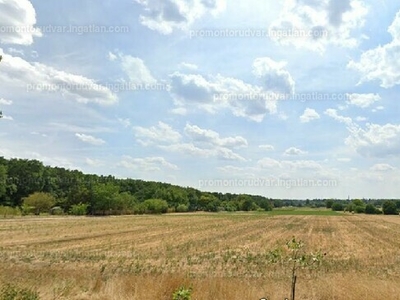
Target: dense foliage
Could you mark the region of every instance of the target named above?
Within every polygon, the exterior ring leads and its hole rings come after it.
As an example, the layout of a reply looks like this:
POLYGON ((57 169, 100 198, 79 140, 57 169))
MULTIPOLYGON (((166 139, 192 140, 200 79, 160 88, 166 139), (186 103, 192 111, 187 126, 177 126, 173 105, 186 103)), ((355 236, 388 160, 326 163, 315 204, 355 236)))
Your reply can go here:
POLYGON ((85 174, 79 171, 56 167, 45 166, 40 161, 21 159, 6 159, 0 156, 0 206, 19 208, 25 213, 36 213, 49 212, 51 207, 60 207, 63 212, 76 215, 91 214, 99 215, 153 213, 200 211, 207 211, 268 210, 272 210, 273 204, 271 200, 261 196, 241 195, 203 192, 190 187, 181 187, 159 182, 151 182, 135 179, 118 179, 112 176, 102 176, 90 174, 85 174))
POLYGON ((180 187, 165 183, 145 181, 138 179, 118 179, 113 176, 106 176, 90 174, 85 174, 79 171, 56 167, 45 166, 40 161, 23 159, 6 159, 0 156, 0 202, 1 214, 6 215, 16 214, 17 210, 11 211, 10 208, 16 209, 23 214, 29 213, 60 212, 78 215, 90 214, 95 215, 126 214, 207 211, 211 212, 224 211, 250 211, 261 210, 268 211, 274 208, 291 207, 330 208, 333 210, 372 214, 373 213, 396 214, 400 209, 400 200, 392 199, 358 199, 354 200, 326 199, 300 200, 278 199, 272 199, 261 196, 201 191, 191 187, 180 187))

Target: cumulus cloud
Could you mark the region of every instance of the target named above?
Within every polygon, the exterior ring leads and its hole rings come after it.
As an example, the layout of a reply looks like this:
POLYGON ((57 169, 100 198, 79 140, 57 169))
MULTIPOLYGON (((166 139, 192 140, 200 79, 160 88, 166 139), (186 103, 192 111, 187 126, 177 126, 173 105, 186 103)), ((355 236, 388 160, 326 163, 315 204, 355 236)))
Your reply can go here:
POLYGON ((260 85, 254 85, 246 83, 240 79, 225 77, 221 75, 211 75, 206 77, 199 74, 184 74, 177 71, 169 76, 171 81, 169 91, 176 105, 177 106, 192 110, 201 109, 210 113, 215 113, 222 109, 229 109, 235 116, 242 117, 258 122, 262 121, 266 114, 275 114, 277 111, 277 101, 293 93, 295 84, 290 74, 285 68, 285 62, 276 62, 268 57, 256 59, 253 66, 253 72, 256 77, 260 81, 260 85))
POLYGON ((214 157, 219 159, 245 161, 243 157, 231 150, 235 148, 247 147, 247 140, 240 136, 221 138, 219 133, 211 130, 203 129, 197 126, 188 124, 185 126, 184 131, 186 135, 190 140, 189 142, 183 140, 183 136, 177 131, 167 124, 159 122, 158 126, 154 126, 149 128, 139 127, 135 127, 133 128, 135 136, 142 145, 145 146, 155 145, 159 148, 171 152, 178 153, 197 157, 210 158, 214 157))
POLYGON ((123 156, 122 160, 120 161, 118 165, 125 168, 134 170, 143 171, 161 171, 162 169, 173 170, 179 170, 178 166, 169 162, 163 157, 152 157, 138 158, 134 158, 130 156, 123 156))
POLYGON ((352 125, 353 125, 353 120, 349 117, 345 117, 338 114, 336 109, 335 109, 329 108, 331 109, 328 109, 323 113, 341 123, 343 123, 349 126, 352 125))
POLYGON ((246 161, 246 159, 240 155, 236 153, 230 149, 223 147, 217 147, 219 146, 201 148, 197 146, 192 143, 182 143, 178 144, 174 144, 166 146, 160 146, 160 148, 170 152, 179 153, 192 156, 206 158, 215 158, 223 160, 246 161))
POLYGON ((307 152, 302 150, 295 147, 291 147, 289 148, 284 151, 284 155, 289 156, 294 156, 306 154, 307 152))
POLYGON ((303 123, 307 123, 311 121, 316 120, 320 118, 320 116, 315 110, 310 108, 306 108, 304 112, 300 117, 300 121, 303 123))
POLYGON ((264 90, 274 92, 278 94, 290 95, 294 93, 295 83, 291 75, 285 68, 287 63, 283 61, 275 61, 268 57, 262 57, 255 60, 253 64, 253 73, 257 78, 261 79, 264 90))
POLYGON ((346 125, 350 135, 345 139, 345 144, 349 146, 362 156, 380 158, 390 156, 398 156, 400 153, 400 125, 396 124, 390 124, 390 123, 383 125, 367 123, 364 128, 354 122, 351 118, 338 115, 336 109, 327 109, 324 113, 337 121, 346 125))
POLYGON ((278 19, 273 22, 269 28, 270 35, 272 39, 284 45, 291 45, 317 51, 323 52, 328 45, 334 45, 346 47, 355 47, 358 43, 358 39, 352 33, 364 25, 368 9, 363 1, 357 0, 319 0, 321 1, 307 0, 300 1, 294 0, 286 0, 284 6, 283 10, 278 19))
POLYGON ((148 27, 149 29, 157 31, 162 34, 171 34, 175 29, 185 30, 189 28, 195 21, 207 14, 216 15, 225 10, 226 0, 193 0, 189 1, 171 0, 134 0, 144 8, 145 13, 140 16, 140 21, 142 25, 148 27))
POLYGON ((376 102, 381 100, 381 99, 380 95, 371 93, 367 94, 360 94, 355 93, 351 94, 347 94, 348 99, 348 103, 354 106, 357 106, 362 108, 366 108, 370 106, 376 102))
POLYGON ((98 146, 105 144, 105 141, 99 138, 94 137, 94 136, 83 134, 76 133, 75 136, 80 140, 83 142, 93 145, 98 146))
POLYGON ((13 101, 4 99, 5 98, 0 98, 0 104, 3 105, 12 105, 13 101))
POLYGON ((8 44, 31 45, 35 37, 42 37, 41 29, 35 28, 36 20, 36 12, 33 6, 29 0, 4 0, 0 2, 0 44, 8 44))
POLYGON ((3 53, 3 59, 1 63, 0 86, 5 86, 31 92, 47 94, 51 93, 60 95, 68 99, 72 99, 81 103, 96 103, 102 105, 106 105, 115 104, 118 100, 117 96, 109 89, 96 83, 94 80, 80 75, 71 74, 37 62, 31 63, 19 57, 14 57, 3 53))
POLYGON ((361 56, 358 62, 352 60, 348 63, 347 67, 355 70, 359 72, 361 76, 359 83, 360 84, 371 81, 379 81, 382 88, 389 88, 394 86, 400 84, 400 11, 398 11, 393 22, 388 29, 388 31, 392 37, 392 41, 389 43, 382 46, 381 45, 376 48, 365 51, 361 56))
POLYGON ((373 124, 367 124, 365 129, 358 127, 350 130, 350 136, 346 140, 346 144, 350 146, 363 156, 372 157, 378 157, 378 158, 390 156, 398 156, 400 153, 400 125, 390 124, 383 125, 373 124))
POLYGON ((156 83, 157 81, 153 76, 150 71, 141 58, 128 55, 125 55, 121 53, 115 53, 109 52, 109 59, 112 61, 119 61, 122 69, 129 79, 129 82, 138 85, 151 85, 156 83))
POLYGON ((187 135, 195 142, 202 144, 230 148, 247 147, 248 143, 246 139, 240 136, 223 138, 220 137, 219 133, 215 132, 215 131, 203 129, 197 126, 193 125, 187 124, 184 130, 187 135))
POLYGON ((267 151, 271 151, 274 150, 274 146, 272 145, 259 145, 259 148, 263 149, 267 151))
POLYGON ((370 169, 372 171, 383 172, 392 171, 396 169, 395 167, 394 167, 389 164, 388 164, 382 163, 384 164, 377 164, 373 165, 370 169))
POLYGON ((323 169, 320 163, 317 162, 312 160, 293 160, 295 161, 284 160, 280 161, 267 157, 262 159, 257 162, 257 166, 263 169, 283 169, 283 171, 291 171, 304 170, 319 171, 323 169))
POLYGON ((134 134, 137 139, 141 144, 146 146, 148 145, 160 143, 175 143, 179 142, 182 137, 180 133, 176 131, 169 125, 160 121, 157 126, 153 126, 149 128, 142 127, 138 126, 133 127, 134 134))

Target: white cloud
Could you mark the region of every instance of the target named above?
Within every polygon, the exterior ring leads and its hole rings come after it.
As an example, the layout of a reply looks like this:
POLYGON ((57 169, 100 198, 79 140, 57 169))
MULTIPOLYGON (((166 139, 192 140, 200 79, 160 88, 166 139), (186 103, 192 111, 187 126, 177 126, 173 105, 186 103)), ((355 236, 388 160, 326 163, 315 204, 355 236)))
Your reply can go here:
POLYGON ((302 116, 300 116, 300 121, 303 123, 307 123, 311 121, 316 120, 320 118, 320 116, 315 110, 310 108, 306 108, 302 116))
POLYGON ((129 119, 128 118, 124 119, 122 118, 118 118, 119 123, 124 127, 127 128, 131 126, 131 123, 129 119))
POLYGON ((190 70, 198 70, 198 66, 195 64, 188 63, 184 62, 183 61, 180 65, 181 68, 184 68, 190 70))
POLYGON ((135 136, 141 144, 146 146, 151 144, 158 143, 175 143, 179 142, 181 138, 181 134, 175 130, 169 125, 160 121, 157 126, 153 126, 149 128, 140 127, 140 126, 133 127, 133 129, 135 136))
POLYGON ((141 171, 161 171, 162 169, 175 170, 179 170, 178 166, 169 162, 163 157, 152 157, 138 158, 134 158, 130 156, 123 156, 122 160, 120 161, 118 165, 128 169, 136 170, 141 171))
POLYGON ((187 135, 195 142, 202 144, 207 144, 209 145, 230 148, 247 147, 248 143, 246 139, 240 136, 223 138, 220 137, 219 133, 211 130, 201 129, 199 126, 187 124, 184 130, 187 135))
POLYGON ((92 167, 99 167, 104 166, 104 163, 101 161, 97 159, 86 158, 85 160, 86 164, 92 167))
POLYGON ((122 56, 121 59, 122 68, 128 76, 130 81, 131 82, 135 84, 154 84, 156 83, 156 79, 154 78, 142 59, 135 57, 133 57, 128 55, 126 56, 122 56))
POLYGON ((49 66, 39 63, 31 63, 19 57, 14 57, 3 53, 3 59, 1 63, 0 86, 6 86, 9 88, 13 88, 30 92, 46 94, 57 94, 68 99, 70 98, 81 103, 96 103, 102 105, 106 105, 115 104, 118 100, 117 96, 109 89, 96 83, 95 81, 86 77, 69 73, 55 69, 49 66))
POLYGON ((220 147, 216 146, 211 148, 201 148, 191 143, 182 143, 180 144, 174 144, 166 146, 160 146, 161 149, 172 152, 176 153, 180 153, 186 155, 194 156, 195 157, 210 158, 214 157, 223 160, 246 161, 246 159, 238 154, 234 152, 230 149, 224 147, 220 147))
POLYGON ((200 109, 210 113, 215 113, 219 110, 224 109, 230 109, 235 116, 244 117, 253 121, 260 122, 263 120, 266 114, 275 114, 277 111, 277 100, 294 92, 294 82, 289 72, 284 69, 285 63, 273 61, 272 59, 266 57, 255 59, 253 67, 253 72, 260 82, 260 86, 248 84, 239 79, 224 77, 220 75, 204 77, 198 74, 185 74, 177 72, 170 75, 171 83, 169 91, 176 105, 187 109, 196 110, 200 109))
POLYGON ((372 171, 384 172, 391 171, 395 170, 397 168, 395 168, 389 164, 377 164, 373 165, 370 169, 372 171))
POLYGON ((333 109, 328 109, 323 113, 325 114, 332 118, 341 123, 344 123, 349 126, 353 125, 353 122, 351 118, 349 117, 345 117, 337 114, 337 110, 333 109))
POLYGON ((380 86, 384 88, 389 88, 394 86, 400 84, 400 11, 398 11, 393 22, 387 31, 392 35, 393 40, 389 43, 367 51, 362 53, 359 63, 352 60, 348 63, 348 68, 356 70, 362 75, 359 84, 371 81, 380 81, 380 86))
POLYGON ((9 121, 13 121, 14 120, 13 117, 6 115, 2 115, 1 119, 9 121))
POLYGON ((374 157, 398 156, 400 153, 400 125, 388 124, 384 125, 372 124, 367 124, 366 129, 358 128, 350 129, 350 136, 346 140, 346 144, 350 146, 363 156, 374 157))
POLYGON ((262 86, 264 90, 274 92, 278 94, 290 95, 294 93, 295 83, 291 75, 285 68, 287 63, 282 61, 275 61, 268 57, 262 57, 255 60, 253 64, 253 74, 258 78, 262 80, 262 86))
POLYGON ((267 151, 271 151, 274 150, 274 146, 270 145, 259 145, 259 148, 263 149, 267 151))
POLYGON ((0 105, 12 105, 13 101, 4 99, 5 98, 0 98, 0 105))
POLYGON ((289 148, 284 151, 284 155, 289 156, 295 156, 300 155, 307 154, 307 152, 302 150, 295 147, 291 147, 289 148))
POLYGON ((41 37, 42 35, 41 31, 37 28, 35 28, 36 20, 36 13, 33 6, 29 0, 4 0, 0 2, 0 44, 9 44, 32 45, 34 37, 41 37))
POLYGON ((362 108, 366 108, 370 106, 376 102, 381 100, 381 99, 380 95, 371 93, 367 94, 358 94, 355 93, 351 94, 347 94, 348 99, 348 103, 354 106, 357 106, 362 108))
POLYGON ((305 170, 315 171, 319 171, 323 169, 321 165, 317 162, 312 160, 298 160, 290 161, 286 160, 280 161, 270 158, 267 157, 262 159, 257 162, 257 166, 261 168, 262 169, 275 169, 273 170, 281 169, 286 172, 292 171, 305 170))
POLYGON ((105 141, 99 138, 94 137, 90 135, 76 133, 75 136, 80 140, 83 142, 98 146, 105 144, 105 141))
POLYGON ((145 14, 140 16, 140 21, 142 25, 163 34, 170 34, 176 29, 186 30, 198 19, 199 19, 208 13, 215 15, 223 11, 226 5, 226 0, 193 0, 189 1, 171 0, 134 0, 144 7, 145 14))
POLYGON ((355 47, 358 43, 358 39, 352 36, 353 32, 361 28, 364 24, 368 10, 363 1, 357 0, 343 0, 339 1, 323 0, 305 0, 301 1, 293 0, 286 0, 284 6, 283 10, 278 19, 273 22, 269 27, 270 37, 274 40, 284 45, 293 45, 298 48, 302 47, 311 50, 322 52, 330 45, 334 45, 346 47, 355 47))

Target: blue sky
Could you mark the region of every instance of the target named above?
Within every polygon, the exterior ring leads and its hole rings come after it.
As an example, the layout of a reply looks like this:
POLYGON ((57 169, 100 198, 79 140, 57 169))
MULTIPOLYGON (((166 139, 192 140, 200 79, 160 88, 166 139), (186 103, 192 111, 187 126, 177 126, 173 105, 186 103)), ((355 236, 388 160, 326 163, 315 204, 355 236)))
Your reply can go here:
POLYGON ((0 123, 0 156, 37 159, 48 165, 77 169, 84 172, 167 182, 203 190, 257 194, 277 198, 397 198, 400 191, 400 120, 399 114, 400 70, 400 3, 396 1, 326 0, 255 1, 203 0, 164 0, 78 1, 0 0, 0 53, 3 57, 0 67, 0 109, 4 113, 0 123))

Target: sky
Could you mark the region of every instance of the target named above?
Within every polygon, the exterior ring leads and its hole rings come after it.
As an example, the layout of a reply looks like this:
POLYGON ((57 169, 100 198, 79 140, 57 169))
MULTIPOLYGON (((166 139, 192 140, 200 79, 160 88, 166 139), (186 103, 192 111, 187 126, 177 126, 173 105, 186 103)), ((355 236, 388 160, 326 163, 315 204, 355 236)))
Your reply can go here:
POLYGON ((257 194, 273 198, 296 199, 331 198, 399 198, 400 188, 400 2, 392 0, 287 0, 283 1, 191 0, 122 0, 118 1, 72 0, 47 1, 35 0, 0 0, 0 109, 4 117, 0 120, 0 157, 40 160, 46 165, 77 169, 86 173, 165 182, 210 191, 257 194))

